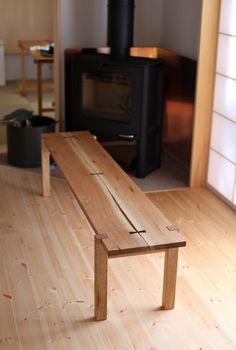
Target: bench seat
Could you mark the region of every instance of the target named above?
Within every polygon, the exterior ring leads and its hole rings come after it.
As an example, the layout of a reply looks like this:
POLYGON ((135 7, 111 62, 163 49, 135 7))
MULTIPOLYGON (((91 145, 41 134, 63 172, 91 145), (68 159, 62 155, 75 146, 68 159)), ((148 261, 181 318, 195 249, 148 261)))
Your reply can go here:
POLYGON ((89 222, 95 234, 95 319, 100 320, 106 319, 107 315, 107 264, 108 258, 154 252, 165 251, 165 258, 163 300, 162 305, 166 310, 174 307, 175 288, 177 268, 178 248, 185 246, 186 242, 175 226, 170 224, 162 213, 134 183, 88 131, 46 134, 42 134, 42 179, 44 196, 50 196, 50 154, 60 169, 89 222))

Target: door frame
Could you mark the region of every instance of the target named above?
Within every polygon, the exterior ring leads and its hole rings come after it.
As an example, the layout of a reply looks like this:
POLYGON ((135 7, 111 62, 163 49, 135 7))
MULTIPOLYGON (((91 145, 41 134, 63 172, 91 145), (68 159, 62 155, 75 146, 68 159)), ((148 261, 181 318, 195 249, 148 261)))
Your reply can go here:
MULTIPOLYGON (((189 187, 202 187, 206 186, 209 149, 210 134, 211 130, 212 110, 212 104, 213 100, 215 72, 217 48, 217 42, 220 8, 221 0, 202 0, 202 7, 201 24, 197 75, 196 95, 195 102, 194 120, 190 172, 190 178, 189 187)), ((55 112, 58 123, 58 129, 60 128, 61 116, 61 73, 61 11, 61 0, 53 0, 53 27, 55 47, 55 60, 54 67, 55 89, 55 112)))

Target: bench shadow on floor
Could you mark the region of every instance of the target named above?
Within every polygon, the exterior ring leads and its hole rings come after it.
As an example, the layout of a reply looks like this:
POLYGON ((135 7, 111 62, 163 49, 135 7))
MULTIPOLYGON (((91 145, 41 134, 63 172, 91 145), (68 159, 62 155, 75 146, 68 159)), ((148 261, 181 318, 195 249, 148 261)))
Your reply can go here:
MULTIPOLYGON (((144 191, 148 191, 163 190, 175 188, 180 188, 188 186, 189 171, 187 168, 165 151, 162 151, 162 164, 160 169, 154 171, 142 179, 135 177, 135 171, 129 171, 128 174, 138 187, 144 191)), ((0 164, 8 164, 7 157, 7 150, 5 146, 0 145, 0 164)), ((58 177, 62 177, 60 170, 56 166, 52 165, 51 168, 51 172, 52 176, 58 177)), ((28 171, 38 172, 37 173, 41 172, 41 168, 27 168, 28 171)))

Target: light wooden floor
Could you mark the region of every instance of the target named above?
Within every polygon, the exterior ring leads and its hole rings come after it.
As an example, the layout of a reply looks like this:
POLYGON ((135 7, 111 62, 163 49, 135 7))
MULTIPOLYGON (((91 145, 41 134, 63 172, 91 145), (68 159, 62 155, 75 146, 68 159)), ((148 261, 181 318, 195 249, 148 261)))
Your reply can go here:
POLYGON ((162 289, 163 255, 157 254, 109 260, 108 320, 103 322, 94 322, 93 314, 93 234, 72 195, 62 179, 53 179, 53 196, 43 199, 41 195, 41 175, 1 164, 0 169, 0 343, 0 349, 45 350, 76 349, 121 350, 125 349, 158 350, 218 349, 223 350, 236 349, 236 220, 234 212, 207 190, 191 190, 187 189, 154 193, 148 195, 165 213, 173 223, 178 223, 187 239, 187 247, 180 249, 176 306, 174 310, 164 311, 160 310, 162 289))

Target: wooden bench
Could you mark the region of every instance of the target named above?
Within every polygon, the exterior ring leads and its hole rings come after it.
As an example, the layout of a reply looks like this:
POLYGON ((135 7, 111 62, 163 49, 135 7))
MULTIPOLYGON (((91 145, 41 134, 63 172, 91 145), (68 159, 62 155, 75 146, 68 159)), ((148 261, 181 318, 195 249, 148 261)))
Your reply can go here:
POLYGON ((172 226, 161 212, 133 182, 89 132, 81 131, 82 132, 42 134, 42 173, 43 195, 50 196, 50 154, 62 172, 75 197, 79 203, 95 234, 95 320, 103 320, 107 318, 107 272, 108 258, 113 258, 132 255, 164 251, 165 255, 163 291, 162 305, 164 309, 170 309, 174 307, 177 270, 178 248, 186 245, 185 240, 173 224, 172 226))

